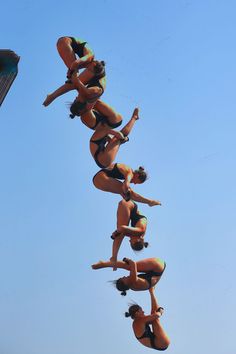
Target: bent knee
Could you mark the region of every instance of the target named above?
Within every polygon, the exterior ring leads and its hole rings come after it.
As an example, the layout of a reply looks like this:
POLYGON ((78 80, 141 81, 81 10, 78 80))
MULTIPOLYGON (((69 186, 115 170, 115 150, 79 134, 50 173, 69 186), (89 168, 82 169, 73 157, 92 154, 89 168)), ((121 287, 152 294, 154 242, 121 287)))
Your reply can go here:
POLYGON ((56 45, 58 46, 56 47, 60 47, 66 44, 68 40, 68 37, 60 37, 57 41, 56 45))
POLYGON ((94 186, 97 188, 99 188, 98 185, 98 178, 97 174, 95 174, 92 181, 93 181, 94 186))
POLYGON ((119 202, 118 206, 119 204, 119 207, 124 208, 131 207, 132 206, 132 202, 131 201, 127 201, 124 199, 123 199, 119 202))
POLYGON ((117 113, 116 116, 117 121, 122 122, 123 120, 123 118, 121 114, 117 113))
POLYGON ((158 350, 163 351, 167 350, 170 344, 170 342, 169 338, 166 338, 166 339, 163 343, 161 347, 158 348, 158 350))
POLYGON ((119 207, 123 207, 127 205, 127 202, 123 199, 119 202, 118 206, 119 204, 119 207))

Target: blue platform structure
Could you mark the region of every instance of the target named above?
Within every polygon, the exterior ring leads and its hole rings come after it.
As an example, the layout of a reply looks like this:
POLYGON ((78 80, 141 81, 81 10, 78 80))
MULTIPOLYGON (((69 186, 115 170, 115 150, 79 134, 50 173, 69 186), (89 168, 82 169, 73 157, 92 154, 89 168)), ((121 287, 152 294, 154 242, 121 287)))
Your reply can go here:
POLYGON ((0 106, 1 106, 8 92, 18 73, 18 63, 20 59, 20 57, 15 53, 11 50, 7 49, 0 49, 0 106))

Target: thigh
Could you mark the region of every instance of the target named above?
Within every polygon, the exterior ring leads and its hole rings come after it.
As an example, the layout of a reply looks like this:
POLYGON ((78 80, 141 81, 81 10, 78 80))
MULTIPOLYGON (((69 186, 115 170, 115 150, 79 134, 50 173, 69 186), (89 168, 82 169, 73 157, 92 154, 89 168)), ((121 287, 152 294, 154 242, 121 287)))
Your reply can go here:
POLYGON ((126 202, 123 198, 123 200, 119 202, 117 212, 117 226, 125 225, 128 226, 130 221, 130 217, 131 209, 132 202, 130 201, 126 202))
POLYGON ((114 178, 108 177, 106 176, 104 172, 100 171, 94 176, 93 181, 93 182, 96 188, 97 188, 104 191, 113 193, 117 194, 121 194, 123 193, 122 188, 122 182, 114 178))
POLYGON ((96 104, 94 107, 100 114, 104 116, 108 119, 108 123, 115 125, 119 124, 119 126, 122 122, 122 116, 114 110, 111 106, 100 100, 99 99, 96 103, 96 104))
POLYGON ((57 43, 57 49, 60 56, 64 62, 67 67, 69 68, 74 61, 76 60, 76 56, 71 46, 71 39, 68 37, 60 37, 57 43))
POLYGON ((81 113, 80 119, 81 117, 81 122, 87 126, 87 127, 91 129, 95 129, 97 125, 97 119, 93 112, 93 110, 90 110, 86 112, 82 114, 81 113))
POLYGON ((85 69, 79 74, 79 78, 80 80, 83 84, 87 84, 94 76, 94 73, 87 69, 85 69))
POLYGON ((160 320, 157 320, 152 323, 152 327, 154 336, 152 341, 151 341, 154 346, 155 344, 155 349, 161 350, 165 350, 169 345, 170 342, 167 334, 164 330, 160 322, 160 320))

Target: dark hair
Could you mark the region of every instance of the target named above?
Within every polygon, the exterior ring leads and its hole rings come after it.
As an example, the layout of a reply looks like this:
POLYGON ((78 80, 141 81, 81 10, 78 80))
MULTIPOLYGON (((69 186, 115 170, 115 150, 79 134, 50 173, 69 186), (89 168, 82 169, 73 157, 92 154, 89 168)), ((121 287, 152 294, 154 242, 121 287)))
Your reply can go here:
POLYGON ((105 76, 105 62, 103 61, 95 61, 94 71, 96 79, 97 78, 101 78, 105 76))
POLYGON ((129 290, 130 289, 129 286, 128 286, 125 284, 124 283, 122 279, 123 278, 119 278, 119 279, 115 281, 115 283, 117 290, 121 291, 121 295, 124 296, 126 296, 126 290, 129 290))
POLYGON ((70 113, 71 111, 70 118, 72 119, 76 116, 80 116, 80 115, 82 111, 85 107, 86 106, 86 102, 81 102, 75 99, 71 105, 70 106, 70 113))
POLYGON ((144 247, 147 248, 149 244, 148 242, 144 242, 141 240, 136 242, 132 244, 131 243, 131 248, 136 251, 141 251, 144 247))
POLYGON ((135 313, 142 308, 138 305, 136 304, 133 305, 131 305, 128 310, 128 312, 125 312, 125 317, 132 317, 130 318, 134 319, 135 313))
POLYGON ((147 173, 144 168, 144 167, 141 166, 136 170, 133 172, 138 174, 139 181, 140 180, 142 183, 145 182, 148 177, 147 173))

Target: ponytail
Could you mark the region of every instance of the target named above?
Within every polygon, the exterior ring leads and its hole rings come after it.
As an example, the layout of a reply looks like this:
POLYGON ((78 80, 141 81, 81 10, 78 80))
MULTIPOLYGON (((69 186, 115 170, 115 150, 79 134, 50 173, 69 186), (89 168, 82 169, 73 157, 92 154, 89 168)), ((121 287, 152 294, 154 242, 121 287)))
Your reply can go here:
POLYGON ((136 304, 133 305, 131 305, 128 310, 128 312, 125 312, 125 317, 132 317, 130 318, 134 319, 135 315, 136 312, 142 308, 138 305, 136 304))

